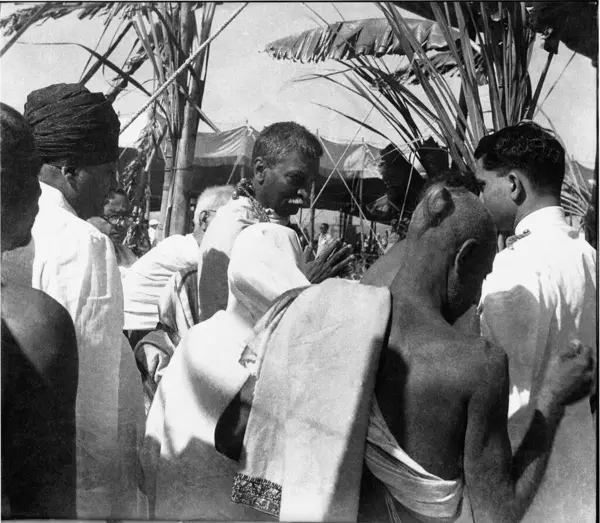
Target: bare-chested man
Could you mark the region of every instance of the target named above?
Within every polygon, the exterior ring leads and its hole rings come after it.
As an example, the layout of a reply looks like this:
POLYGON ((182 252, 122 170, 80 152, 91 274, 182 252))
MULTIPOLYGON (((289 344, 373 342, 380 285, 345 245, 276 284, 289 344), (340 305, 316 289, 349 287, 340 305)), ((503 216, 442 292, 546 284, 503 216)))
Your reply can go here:
POLYGON ((452 326, 478 299, 483 279, 491 269, 496 247, 496 231, 491 217, 475 195, 464 189, 435 184, 427 192, 415 212, 404 244, 388 254, 395 257, 394 279, 388 284, 389 271, 382 271, 370 283, 389 286, 393 301, 389 342, 382 352, 375 394, 381 416, 372 415, 366 449, 360 518, 369 521, 390 519, 405 522, 454 521, 460 513, 465 486, 475 521, 514 522, 522 518, 533 498, 545 469, 555 433, 566 406, 580 399, 588 392, 593 370, 592 351, 579 345, 563 349, 549 367, 536 407, 536 412, 523 443, 513 457, 507 433, 508 385, 508 364, 505 352, 479 337, 464 335, 452 326))
MULTIPOLYGON (((2 457, 2 518, 75 518, 76 465, 75 403, 78 380, 78 357, 75 330, 69 314, 59 303, 43 292, 20 284, 4 274, 1 285, 1 385, 2 457)), ((24 118, 15 109, 0 103, 1 208, 1 250, 3 254, 29 243, 33 224, 38 211, 40 188, 37 177, 41 163, 36 151, 32 132, 24 118)))

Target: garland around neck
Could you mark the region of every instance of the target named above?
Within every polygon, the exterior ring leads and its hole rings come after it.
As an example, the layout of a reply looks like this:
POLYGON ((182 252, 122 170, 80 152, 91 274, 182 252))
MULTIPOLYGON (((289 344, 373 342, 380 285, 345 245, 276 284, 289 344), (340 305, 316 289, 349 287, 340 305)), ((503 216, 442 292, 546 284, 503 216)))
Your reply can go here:
POLYGON ((232 199, 236 200, 242 196, 248 198, 253 210, 260 222, 271 222, 270 216, 275 214, 273 210, 266 208, 259 203, 255 196, 254 188, 251 181, 246 178, 242 178, 232 196, 232 199))

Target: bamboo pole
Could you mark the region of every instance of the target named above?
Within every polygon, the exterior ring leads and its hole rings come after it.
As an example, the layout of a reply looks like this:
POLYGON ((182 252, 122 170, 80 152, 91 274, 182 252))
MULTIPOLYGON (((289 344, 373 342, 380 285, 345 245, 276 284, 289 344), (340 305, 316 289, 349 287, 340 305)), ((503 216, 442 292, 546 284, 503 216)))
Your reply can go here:
POLYGON ((157 228, 157 241, 159 242, 168 236, 168 227, 166 227, 169 221, 170 207, 170 194, 173 181, 174 168, 174 160, 175 142, 172 138, 169 147, 165 147, 165 152, 164 156, 165 164, 163 183, 161 200, 160 217, 159 224, 157 228))
MULTIPOLYGON (((199 81, 194 81, 191 88, 189 99, 185 104, 182 132, 178 145, 178 152, 173 181, 172 208, 168 234, 186 234, 189 221, 189 191, 193 169, 194 154, 197 138, 197 132, 200 116, 194 107, 194 103, 200 106, 202 101, 203 87, 204 82, 201 78, 201 74, 206 66, 205 53, 208 47, 204 46, 204 52, 197 54, 197 61, 194 66, 194 70, 199 81)), ((194 12, 191 8, 191 4, 183 3, 181 12, 184 35, 190 38, 194 23, 194 12)), ((214 6, 205 5, 204 9, 209 10, 203 17, 203 26, 201 30, 201 38, 206 41, 209 34, 214 12, 214 6)))
POLYGON ((229 25, 248 4, 248 1, 235 11, 232 15, 216 32, 200 45, 188 59, 165 81, 140 110, 136 112, 134 116, 121 128, 121 134, 153 103, 154 103, 167 87, 186 69, 225 28, 229 25))
POLYGON ((363 207, 363 182, 362 178, 360 178, 359 185, 359 209, 361 236, 361 253, 364 252, 364 240, 363 219, 363 213, 361 212, 363 207))
POLYGON ((315 210, 316 186, 316 182, 314 177, 311 182, 310 201, 310 232, 311 250, 313 247, 314 238, 315 232, 315 210))

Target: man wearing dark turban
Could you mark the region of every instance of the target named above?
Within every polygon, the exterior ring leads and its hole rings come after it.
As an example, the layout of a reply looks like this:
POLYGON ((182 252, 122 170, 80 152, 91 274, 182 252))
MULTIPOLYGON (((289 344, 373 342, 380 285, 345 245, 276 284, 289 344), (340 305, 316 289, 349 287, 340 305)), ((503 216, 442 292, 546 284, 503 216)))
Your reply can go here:
POLYGON ((57 84, 32 92, 27 99, 24 115, 32 128, 37 149, 44 165, 41 172, 40 180, 59 190, 81 219, 85 219, 100 214, 113 181, 118 157, 118 140, 120 125, 118 118, 112 106, 101 93, 92 93, 77 84, 57 84))
POLYGON ((74 323, 79 353, 79 379, 76 402, 77 456, 77 483, 76 502, 78 519, 125 519, 142 518, 146 515, 143 498, 138 489, 137 443, 142 435, 144 419, 142 386, 131 349, 123 333, 123 292, 115 253, 110 239, 84 220, 101 213, 110 188, 115 185, 115 172, 118 156, 119 120, 112 106, 101 93, 92 93, 77 84, 57 84, 29 93, 23 114, 32 129, 36 147, 41 158, 39 212, 32 230, 33 243, 19 253, 21 266, 31 266, 31 286, 47 293, 67 309, 74 323))

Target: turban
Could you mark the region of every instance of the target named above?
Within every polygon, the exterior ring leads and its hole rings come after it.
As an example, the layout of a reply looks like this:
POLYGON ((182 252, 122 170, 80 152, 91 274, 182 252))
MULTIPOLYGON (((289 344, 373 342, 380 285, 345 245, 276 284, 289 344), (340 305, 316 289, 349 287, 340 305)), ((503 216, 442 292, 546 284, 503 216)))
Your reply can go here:
POLYGON ((78 84, 56 84, 32 92, 28 95, 24 115, 33 131, 36 147, 40 156, 45 163, 53 164, 66 162, 76 166, 89 166, 107 163, 118 159, 118 141, 120 122, 111 104, 102 93, 93 93, 78 84))

